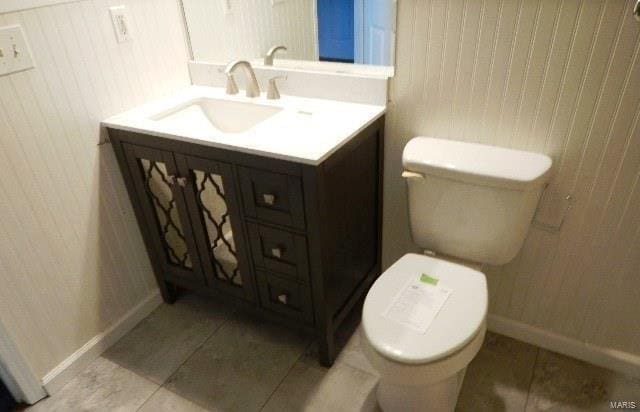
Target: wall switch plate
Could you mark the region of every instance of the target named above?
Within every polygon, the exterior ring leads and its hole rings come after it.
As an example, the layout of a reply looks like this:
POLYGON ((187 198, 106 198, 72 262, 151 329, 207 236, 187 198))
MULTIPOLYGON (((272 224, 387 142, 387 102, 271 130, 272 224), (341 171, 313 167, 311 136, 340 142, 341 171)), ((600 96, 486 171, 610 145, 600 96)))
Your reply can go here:
POLYGON ((118 6, 114 6, 109 8, 114 29, 116 36, 117 42, 120 43, 131 41, 132 39, 130 20, 127 8, 123 5, 118 6))
POLYGON ((34 67, 33 57, 25 35, 20 25, 13 25, 0 28, 0 75, 4 75, 30 69, 34 67))

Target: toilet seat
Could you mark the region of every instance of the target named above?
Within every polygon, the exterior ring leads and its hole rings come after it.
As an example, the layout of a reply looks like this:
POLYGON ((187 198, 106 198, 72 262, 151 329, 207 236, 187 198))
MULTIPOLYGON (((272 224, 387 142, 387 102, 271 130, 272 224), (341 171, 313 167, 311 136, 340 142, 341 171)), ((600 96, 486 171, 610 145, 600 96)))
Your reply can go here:
MULTIPOLYGON (((450 355, 432 362, 421 364, 410 364, 398 362, 388 358, 382 355, 373 347, 365 336, 361 339, 362 350, 368 360, 386 383, 397 385, 406 385, 410 386, 419 385, 429 385, 443 380, 453 375, 466 368, 479 351, 484 341, 486 330, 485 324, 483 324, 477 334, 464 347, 450 355)), ((360 331, 364 336, 364 331, 360 331)))
POLYGON ((484 335, 488 301, 487 283, 483 273, 464 266, 433 257, 407 253, 379 277, 371 288, 364 303, 362 319, 363 333, 367 342, 378 354, 394 363, 420 365, 437 362, 461 351, 480 336, 480 344, 484 335), (422 334, 402 324, 384 317, 384 313, 396 296, 412 277, 419 277, 424 273, 438 279, 441 284, 454 289, 426 332, 422 334))

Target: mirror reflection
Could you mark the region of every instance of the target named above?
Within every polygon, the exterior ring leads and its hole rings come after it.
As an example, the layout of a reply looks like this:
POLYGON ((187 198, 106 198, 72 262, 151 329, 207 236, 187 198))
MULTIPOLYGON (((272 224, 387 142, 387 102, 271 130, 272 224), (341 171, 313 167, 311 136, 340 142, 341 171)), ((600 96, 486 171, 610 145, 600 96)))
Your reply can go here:
POLYGON ((279 66, 299 67, 300 61, 315 62, 329 62, 334 64, 310 64, 307 68, 335 68, 337 63, 349 63, 384 66, 393 66, 395 37, 396 0, 182 0, 194 60, 221 63, 240 58, 251 60, 254 65, 265 64, 279 66))

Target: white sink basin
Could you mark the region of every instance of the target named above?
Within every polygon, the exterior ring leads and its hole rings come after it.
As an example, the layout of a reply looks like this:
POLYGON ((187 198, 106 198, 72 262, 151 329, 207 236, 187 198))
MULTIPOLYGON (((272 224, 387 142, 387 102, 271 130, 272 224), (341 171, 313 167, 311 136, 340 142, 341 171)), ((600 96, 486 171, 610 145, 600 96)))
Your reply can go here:
POLYGON ((202 97, 188 102, 178 107, 154 116, 150 119, 172 128, 196 128, 200 130, 217 131, 225 133, 242 133, 280 112, 282 108, 258 104, 202 97))

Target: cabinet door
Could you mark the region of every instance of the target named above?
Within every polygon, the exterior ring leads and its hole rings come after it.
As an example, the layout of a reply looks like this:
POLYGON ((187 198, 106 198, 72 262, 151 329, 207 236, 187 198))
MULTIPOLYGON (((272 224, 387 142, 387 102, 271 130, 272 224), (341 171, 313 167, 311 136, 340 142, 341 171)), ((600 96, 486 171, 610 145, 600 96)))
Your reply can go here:
POLYGON ((163 276, 174 276, 198 284, 204 284, 205 280, 202 270, 192 232, 186 205, 180 186, 176 183, 177 173, 173 153, 129 144, 123 144, 128 166, 131 172, 138 197, 137 201, 141 204, 154 248, 155 259, 159 260, 163 271, 163 276))
POLYGON ((184 189, 185 197, 193 227, 195 237, 208 283, 214 287, 247 300, 255 300, 256 294, 248 260, 248 245, 243 230, 232 166, 228 164, 196 157, 175 154, 176 161, 180 175, 187 177, 184 189))

